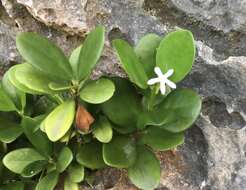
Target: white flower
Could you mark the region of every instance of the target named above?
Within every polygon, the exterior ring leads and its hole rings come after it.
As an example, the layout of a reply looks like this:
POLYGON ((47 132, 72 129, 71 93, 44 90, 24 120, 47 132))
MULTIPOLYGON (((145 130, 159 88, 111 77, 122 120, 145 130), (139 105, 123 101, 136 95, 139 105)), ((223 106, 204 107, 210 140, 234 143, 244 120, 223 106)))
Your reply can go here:
POLYGON ((156 78, 153 78, 147 81, 148 86, 149 85, 152 85, 158 83, 160 83, 160 90, 162 95, 163 93, 163 96, 166 92, 166 83, 170 88, 175 89, 176 89, 176 84, 168 79, 168 77, 170 77, 174 72, 174 70, 172 69, 168 70, 167 73, 163 74, 160 68, 159 67, 155 67, 154 70, 157 76, 156 78))

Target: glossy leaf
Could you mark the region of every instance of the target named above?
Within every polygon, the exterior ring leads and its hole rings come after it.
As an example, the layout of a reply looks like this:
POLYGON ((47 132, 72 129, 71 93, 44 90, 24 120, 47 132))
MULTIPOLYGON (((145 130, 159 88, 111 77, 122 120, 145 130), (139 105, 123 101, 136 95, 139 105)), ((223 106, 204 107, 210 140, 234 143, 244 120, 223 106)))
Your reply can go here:
POLYGON ((90 83, 86 84, 84 88, 80 91, 80 98, 85 101, 89 103, 95 104, 99 104, 104 102, 108 100, 113 96, 115 89, 114 83, 110 80, 109 79, 101 78, 101 79, 89 82, 90 83))
POLYGON ((131 125, 132 126, 125 126, 123 127, 118 125, 112 124, 113 129, 119 133, 120 134, 125 134, 123 135, 132 133, 136 130, 135 126, 131 125))
POLYGON ((174 69, 174 73, 169 79, 174 82, 178 82, 180 81, 188 74, 192 67, 195 57, 195 46, 193 37, 191 32, 186 30, 178 30, 167 35, 161 42, 159 47, 157 51, 156 60, 156 65, 161 68, 162 72, 165 73, 170 69, 174 69))
POLYGON ((48 116, 45 120, 44 122, 45 132, 47 133, 48 137, 51 141, 56 141, 63 137, 70 128, 73 122, 75 114, 75 102, 73 101, 66 101, 54 109, 48 116))
POLYGON ((6 111, 4 112, 10 111, 14 111, 16 110, 16 106, 15 105, 11 99, 8 95, 3 88, 2 84, 0 82, 0 111, 6 111))
POLYGON ((64 80, 68 80, 72 79, 72 69, 66 57, 63 53, 61 49, 59 48, 53 43, 47 39, 35 33, 31 33, 26 32, 22 33, 21 33, 17 36, 16 41, 17 48, 20 53, 26 61, 34 67, 46 74, 56 77, 58 79, 64 80))
POLYGON ((36 175, 42 171, 45 167, 47 165, 47 161, 45 160, 39 160, 41 161, 36 161, 26 166, 23 170, 21 174, 24 177, 32 177, 36 175))
POLYGON ((36 190, 54 190, 55 187, 58 182, 58 177, 59 177, 58 173, 54 172, 50 172, 52 173, 49 173, 39 181, 35 189, 36 190))
POLYGON ((38 121, 33 119, 29 117, 23 117, 21 125, 26 136, 33 146, 42 154, 47 157, 48 156, 52 154, 53 146, 52 144, 47 137, 42 131, 38 130, 34 130, 34 129, 39 123, 38 121))
POLYGON ((22 129, 20 125, 6 118, 2 117, 0 117, 0 141, 4 142, 5 143, 10 143, 17 139, 22 133, 22 129))
POLYGON ((128 75, 131 81, 135 83, 138 86, 143 89, 145 89, 149 86, 147 86, 147 82, 148 78, 143 66, 139 61, 137 56, 134 51, 134 50, 126 41, 118 39, 113 41, 113 45, 116 50, 117 53, 121 64, 124 69, 128 75))
POLYGON ((110 123, 107 119, 106 117, 100 117, 98 121, 95 124, 95 130, 93 132, 94 137, 99 141, 103 143, 107 143, 111 141, 113 134, 113 132, 112 127, 110 123))
POLYGON ((71 89, 71 85, 68 83, 62 83, 54 82, 50 82, 48 85, 49 88, 54 91, 65 91, 71 89))
POLYGON ((74 49, 69 58, 69 61, 73 71, 74 75, 77 76, 77 71, 78 73, 77 69, 77 65, 79 62, 79 57, 82 47, 82 45, 80 45, 80 46, 74 49))
POLYGON ((40 93, 40 94, 44 94, 48 93, 53 94, 54 92, 50 89, 48 85, 51 80, 51 79, 44 75, 38 71, 33 67, 30 65, 26 63, 22 64, 20 64, 16 66, 15 75, 16 80, 18 80, 18 82, 25 86, 29 89, 33 90, 40 93))
POLYGON ((82 165, 91 169, 98 169, 102 168, 106 166, 103 160, 102 155, 102 144, 96 141, 92 141, 92 142, 82 145, 78 151, 78 153, 76 157, 77 161, 82 165))
POLYGON ((45 157, 44 157, 35 150, 31 148, 20 148, 22 149, 17 149, 13 151, 8 153, 3 159, 3 164, 10 170, 15 173, 21 174, 25 167, 34 162, 42 160, 45 160, 45 157))
POLYGON ((124 136, 119 136, 115 137, 108 143, 107 144, 103 144, 103 156, 104 162, 108 165, 112 167, 121 168, 127 168, 134 164, 134 163, 136 159, 136 146, 132 139, 128 137, 124 136))
POLYGON ((137 93, 135 88, 134 88, 130 82, 125 79, 119 78, 112 78, 113 82, 115 83, 116 89, 114 94, 113 97, 106 102, 102 104, 102 109, 105 115, 114 123, 119 126, 123 129, 125 127, 130 127, 132 132, 133 130, 134 132, 137 121, 137 117, 141 111, 141 105, 140 98, 137 93))
POLYGON ((161 37, 155 34, 148 34, 141 38, 140 40, 135 48, 135 52, 140 62, 143 64, 144 68, 145 71, 148 77, 149 78, 153 76, 154 74, 154 68, 156 64, 156 58, 155 60, 156 55, 156 51, 160 43, 161 39, 161 37))
POLYGON ((89 75, 91 71, 97 63, 99 59, 103 49, 105 37, 104 38, 105 28, 103 27, 96 27, 94 30, 89 33, 85 40, 83 44, 83 46, 80 52, 78 61, 77 65, 78 75, 78 79, 80 80, 85 78, 89 75))
POLYGON ((73 164, 69 166, 68 170, 68 174, 70 181, 74 182, 75 183, 79 183, 83 181, 84 177, 84 167, 81 165, 77 164, 73 164))
POLYGON ((155 156, 154 153, 147 149, 146 147, 142 146, 138 146, 137 149, 137 159, 133 166, 129 168, 128 169, 128 175, 130 179, 133 183, 135 185, 139 188, 145 190, 154 189, 158 186, 160 179, 161 170, 160 168, 160 164, 158 160, 155 156))
POLYGON ((73 182, 67 177, 66 179, 65 177, 64 186, 64 190, 79 190, 79 185, 78 184, 73 182))
POLYGON ((164 129, 171 132, 178 133, 185 130, 191 126, 196 120, 200 113, 201 107, 201 100, 198 94, 192 90, 186 89, 178 89, 173 91, 167 96, 163 102, 156 107, 156 109, 151 112, 147 112, 139 115, 139 121, 138 125, 144 126, 151 125, 155 125, 159 126, 164 129))
POLYGON ((25 93, 17 89, 10 81, 9 76, 9 72, 6 72, 3 77, 2 82, 3 89, 4 89, 6 93, 11 99, 15 104, 16 108, 18 108, 18 110, 23 110, 26 104, 26 97, 25 93))
MULTIPOLYGON (((0 141, 6 143, 10 143, 16 140, 23 132, 21 126, 17 125, 15 126, 10 127, 8 126, 4 127, 0 127, 0 141)), ((2 123, 0 124, 1 126, 2 124, 2 123)))
POLYGON ((142 136, 141 138, 142 142, 151 147, 155 150, 162 151, 164 151, 175 148, 177 146, 184 143, 184 132, 178 133, 172 133, 160 128, 156 126, 150 126, 144 131, 142 136))
POLYGON ((73 159, 73 154, 71 150, 67 147, 64 147, 61 151, 58 156, 57 165, 57 170, 61 173, 67 168, 73 159))
POLYGON ((18 81, 15 74, 16 71, 19 67, 19 65, 16 65, 12 67, 8 70, 8 74, 10 82, 18 89, 21 91, 26 92, 24 93, 35 94, 40 94, 40 92, 38 92, 29 88, 18 81))

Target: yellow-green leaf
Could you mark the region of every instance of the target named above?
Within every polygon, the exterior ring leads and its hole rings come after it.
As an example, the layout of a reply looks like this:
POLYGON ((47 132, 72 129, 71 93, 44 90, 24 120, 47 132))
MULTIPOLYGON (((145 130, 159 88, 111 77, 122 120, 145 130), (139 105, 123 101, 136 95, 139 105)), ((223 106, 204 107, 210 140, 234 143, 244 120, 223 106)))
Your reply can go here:
POLYGON ((165 73, 170 69, 174 69, 174 73, 170 78, 170 80, 174 82, 178 82, 180 81, 188 74, 192 67, 195 57, 195 45, 192 33, 190 31, 184 30, 178 30, 167 35, 161 42, 156 55, 156 65, 161 68, 162 72, 165 73))
POLYGON ((65 170, 71 162, 73 158, 73 154, 71 150, 67 147, 66 147, 62 148, 62 149, 58 156, 57 165, 57 169, 61 174, 64 170, 65 172, 65 170))
POLYGON ((31 148, 23 148, 21 149, 17 149, 13 151, 8 153, 3 159, 3 164, 10 170, 15 173, 21 174, 25 167, 32 163, 36 161, 45 160, 45 157, 44 157, 35 150, 31 148))
POLYGON ((111 98, 113 96, 115 89, 114 83, 110 80, 108 79, 102 78, 94 81, 92 81, 85 85, 85 87, 81 90, 80 94, 80 98, 85 101, 89 103, 95 104, 99 104, 105 102, 111 98))
POLYGON ((71 100, 72 101, 67 101, 61 104, 52 111, 47 117, 44 122, 45 131, 51 141, 56 141, 63 137, 70 128, 73 122, 75 114, 75 102, 71 100))
POLYGON ((106 117, 100 117, 97 122, 96 122, 94 126, 95 126, 95 130, 93 132, 94 137, 99 141, 103 143, 107 143, 111 141, 113 134, 113 132, 112 127, 110 123, 106 117))
POLYGON ((15 111, 17 109, 14 103, 10 98, 3 88, 1 82, 0 84, 0 111, 15 111))
POLYGON ((54 190, 55 187, 58 181, 59 175, 57 172, 53 172, 49 173, 39 181, 35 189, 36 190, 54 190))

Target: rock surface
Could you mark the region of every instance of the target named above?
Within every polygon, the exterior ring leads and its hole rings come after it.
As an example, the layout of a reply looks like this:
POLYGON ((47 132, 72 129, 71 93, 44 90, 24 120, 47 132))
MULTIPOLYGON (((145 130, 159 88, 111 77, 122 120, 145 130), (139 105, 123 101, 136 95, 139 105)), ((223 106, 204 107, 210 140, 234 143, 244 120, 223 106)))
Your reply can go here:
MULTIPOLYGON (((179 85, 193 88, 199 92, 203 98, 203 107, 201 115, 194 127, 188 130, 185 144, 181 146, 174 152, 167 152, 158 154, 162 162, 162 178, 158 190, 245 190, 246 184, 246 78, 246 0, 136 0, 68 0, 43 1, 33 0, 2 0, 0 8, 0 50, 1 72, 8 66, 21 61, 15 47, 15 35, 21 31, 35 31, 45 35, 62 47, 67 54, 81 42, 86 32, 99 23, 107 26, 107 39, 109 40, 120 37, 126 39, 132 43, 136 43, 143 34, 152 32, 160 34, 164 34, 178 27, 187 28, 193 32, 197 42, 197 60, 190 75, 179 85)), ((109 189, 113 190, 128 189, 136 189, 127 179, 124 171, 120 171, 113 169, 107 169, 101 173, 98 173, 94 184, 94 189, 109 189)), ((100 64, 94 72, 95 77, 103 74, 124 75, 118 64, 108 41, 100 64)), ((83 185, 83 189, 93 189, 87 185, 83 185)))
POLYGON ((229 32, 233 30, 238 31, 246 32, 246 11, 245 13, 246 6, 246 2, 243 0, 171 0, 175 6, 179 9, 183 11, 188 15, 197 19, 205 23, 214 27, 219 30, 223 30, 225 32, 229 32))

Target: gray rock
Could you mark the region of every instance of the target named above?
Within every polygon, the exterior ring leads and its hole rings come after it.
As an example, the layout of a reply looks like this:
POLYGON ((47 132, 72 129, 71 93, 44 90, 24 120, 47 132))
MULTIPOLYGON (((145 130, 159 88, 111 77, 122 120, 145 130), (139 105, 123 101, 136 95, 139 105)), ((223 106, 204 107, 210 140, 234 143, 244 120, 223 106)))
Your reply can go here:
MULTIPOLYGON (((199 92, 203 99, 203 106, 201 115, 194 127, 187 131, 185 144, 181 146, 174 152, 157 153, 162 165, 162 177, 158 190, 245 190, 246 184, 246 88, 246 41, 246 9, 244 0, 217 1, 211 0, 187 0, 183 1, 175 0, 126 0, 122 1, 116 0, 94 0, 82 1, 78 0, 64 1, 57 1, 17 0, 2 0, 1 15, 0 20, 0 59, 5 65, 14 62, 20 62, 20 58, 16 52, 14 38, 19 31, 35 31, 48 37, 59 45, 69 55, 72 49, 80 43, 85 33, 98 24, 104 24, 107 29, 107 43, 100 63, 92 75, 98 77, 105 74, 125 76, 121 69, 110 45, 110 40, 120 37, 125 39, 134 44, 145 34, 152 32, 160 34, 164 34, 178 27, 190 29, 194 34, 197 41, 197 59, 192 71, 179 86, 192 88, 199 92)), ((127 178, 125 172, 114 169, 107 169, 96 173, 96 178, 93 189, 108 189, 114 190, 127 189, 136 189, 127 178)), ((83 185, 83 189, 92 189, 89 185, 83 185)))
POLYGON ((246 32, 246 11, 245 13, 246 5, 246 1, 244 0, 172 0, 173 4, 178 8, 183 11, 190 16, 194 17, 194 18, 204 22, 207 24, 212 26, 218 30, 222 30, 225 32, 229 32, 233 30, 239 31, 246 32))
POLYGON ((56 27, 62 27, 62 29, 70 33, 71 34, 78 33, 83 35, 88 29, 86 21, 86 14, 85 5, 86 7, 87 0, 79 0, 75 1, 63 0, 57 0, 53 1, 45 0, 40 1, 38 0, 17 0, 17 2, 23 5, 28 8, 28 9, 33 16, 42 22, 49 26, 56 27))

